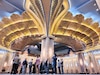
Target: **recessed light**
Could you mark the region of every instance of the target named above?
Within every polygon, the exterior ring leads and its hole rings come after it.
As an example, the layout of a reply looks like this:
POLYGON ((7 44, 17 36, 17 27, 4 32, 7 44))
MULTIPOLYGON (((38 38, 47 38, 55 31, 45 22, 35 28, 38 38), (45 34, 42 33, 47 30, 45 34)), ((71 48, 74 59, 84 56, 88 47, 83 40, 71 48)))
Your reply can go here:
POLYGON ((94 3, 94 6, 96 6, 96 3, 94 3))
POLYGON ((96 10, 97 11, 99 11, 98 7, 96 10))

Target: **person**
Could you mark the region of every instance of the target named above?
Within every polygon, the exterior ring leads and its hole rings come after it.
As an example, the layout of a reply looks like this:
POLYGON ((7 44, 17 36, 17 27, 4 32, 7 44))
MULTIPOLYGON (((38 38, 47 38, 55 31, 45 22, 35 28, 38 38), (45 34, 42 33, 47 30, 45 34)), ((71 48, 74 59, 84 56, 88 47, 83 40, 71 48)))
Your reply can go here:
POLYGON ((48 59, 47 59, 44 65, 45 71, 48 75, 49 73, 49 63, 48 59))
POLYGON ((41 62, 40 67, 40 73, 42 74, 44 69, 43 62, 41 62))
POLYGON ((23 73, 22 72, 22 65, 21 65, 19 74, 23 73))
POLYGON ((40 59, 37 55, 36 63, 37 73, 40 73, 40 59))
POLYGON ((33 73, 32 72, 33 60, 32 58, 31 61, 29 63, 29 74, 33 73))
POLYGON ((58 69, 60 75, 61 73, 61 69, 60 71, 61 64, 59 60, 58 61, 58 69))
POLYGON ((86 74, 88 74, 88 69, 86 67, 86 74))
POLYGON ((28 64, 27 59, 25 59, 22 64, 22 74, 25 74, 26 72, 27 66, 28 64))
POLYGON ((56 63, 57 59, 56 54, 54 54, 53 58, 52 56, 52 61, 53 73, 57 73, 57 68, 56 70, 57 61, 56 63))
POLYGON ((33 66, 33 72, 31 73, 36 73, 36 63, 34 63, 33 66))
POLYGON ((64 74, 63 67, 63 59, 61 59, 61 73, 64 74))
POLYGON ((18 67, 20 63, 20 59, 18 54, 16 54, 13 60, 13 66, 12 67, 11 74, 15 74, 19 72, 17 71, 18 69, 18 67))

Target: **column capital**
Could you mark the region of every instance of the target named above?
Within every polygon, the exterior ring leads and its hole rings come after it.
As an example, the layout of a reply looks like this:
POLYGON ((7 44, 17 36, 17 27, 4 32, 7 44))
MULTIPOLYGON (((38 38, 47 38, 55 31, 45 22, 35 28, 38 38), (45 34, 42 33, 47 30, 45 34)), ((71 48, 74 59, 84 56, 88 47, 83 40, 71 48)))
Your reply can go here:
POLYGON ((56 37, 52 35, 47 36, 51 39, 54 39, 56 37))
POLYGON ((49 38, 50 39, 54 39, 56 37, 52 35, 47 36, 45 35, 40 38, 44 39, 49 38))

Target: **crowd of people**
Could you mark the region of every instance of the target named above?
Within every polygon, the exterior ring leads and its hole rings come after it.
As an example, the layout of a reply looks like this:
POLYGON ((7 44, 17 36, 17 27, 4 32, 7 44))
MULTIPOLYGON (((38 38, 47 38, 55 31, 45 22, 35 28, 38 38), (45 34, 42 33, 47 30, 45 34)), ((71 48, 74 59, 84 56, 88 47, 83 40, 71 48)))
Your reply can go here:
POLYGON ((63 68, 63 60, 61 59, 62 60, 58 59, 57 61, 57 57, 55 53, 53 57, 52 56, 52 60, 51 63, 48 59, 44 62, 41 62, 39 57, 38 56, 36 60, 34 64, 33 61, 35 59, 32 59, 28 62, 26 58, 25 60, 21 62, 19 56, 20 55, 16 55, 13 60, 12 71, 11 69, 11 74, 15 74, 20 73, 21 74, 25 74, 29 73, 30 74, 35 73, 33 74, 39 73, 37 74, 41 73, 39 74, 47 73, 47 74, 51 73, 54 74, 52 73, 58 74, 56 73, 61 74, 63 74, 64 73, 63 68), (19 73, 18 71, 19 65, 20 67, 21 65, 20 69, 19 73), (58 71, 57 69, 58 67, 58 71))

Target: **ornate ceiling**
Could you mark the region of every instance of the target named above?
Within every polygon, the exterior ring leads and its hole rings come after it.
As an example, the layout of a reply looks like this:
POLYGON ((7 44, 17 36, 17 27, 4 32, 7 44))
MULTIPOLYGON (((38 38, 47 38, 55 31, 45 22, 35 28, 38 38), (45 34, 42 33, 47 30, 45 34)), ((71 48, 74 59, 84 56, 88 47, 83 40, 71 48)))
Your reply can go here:
POLYGON ((96 22, 94 23, 92 19, 93 18, 87 18, 86 20, 82 14, 79 14, 75 16, 70 12, 68 12, 68 10, 70 7, 70 6, 67 0, 26 0, 25 5, 25 9, 26 9, 21 15, 15 14, 13 14, 9 17, 11 18, 4 17, 0 23, 0 45, 4 46, 5 47, 17 50, 22 50, 25 46, 34 42, 36 43, 41 42, 42 38, 42 36, 55 36, 54 41, 57 42, 66 44, 67 46, 71 46, 75 51, 84 50, 88 47, 93 47, 97 45, 99 43, 100 39, 100 28, 98 23, 96 22))
POLYGON ((55 27, 51 33, 52 34, 55 36, 56 35, 66 36, 70 36, 74 38, 78 38, 76 39, 83 41, 86 45, 87 46, 94 46, 98 44, 100 39, 99 35, 100 37, 100 30, 99 23, 95 22, 96 23, 93 23, 92 18, 90 18, 84 19, 84 16, 80 14, 75 16, 72 15, 71 12, 67 12, 69 13, 66 13, 65 17, 62 19, 59 25, 59 27, 58 25, 56 29, 55 27))
POLYGON ((13 41, 19 38, 23 38, 25 36, 38 36, 43 35, 43 31, 40 30, 42 30, 41 27, 37 27, 39 26, 34 23, 36 22, 33 22, 33 21, 26 12, 22 12, 24 13, 21 15, 14 14, 9 18, 3 18, 1 23, 0 21, 0 37, 1 41, 0 39, 0 44, 6 47, 10 48, 13 41))

